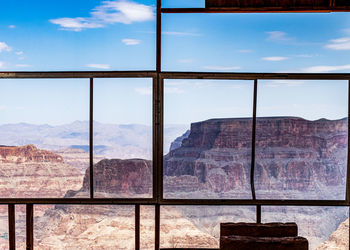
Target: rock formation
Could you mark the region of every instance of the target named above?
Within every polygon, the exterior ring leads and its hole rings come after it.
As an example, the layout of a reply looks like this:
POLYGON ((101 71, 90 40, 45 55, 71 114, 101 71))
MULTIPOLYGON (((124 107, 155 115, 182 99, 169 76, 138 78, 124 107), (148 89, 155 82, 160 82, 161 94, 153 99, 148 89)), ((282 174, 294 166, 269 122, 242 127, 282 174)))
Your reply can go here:
POLYGON ((316 250, 328 250, 332 249, 333 250, 342 250, 349 249, 349 219, 347 219, 347 220, 340 224, 337 230, 331 234, 330 238, 319 246, 316 250))
POLYGON ((75 168, 63 162, 62 156, 49 151, 39 149, 32 145, 28 145, 24 146, 16 147, 0 146, 0 197, 13 198, 28 198, 39 197, 58 198, 63 197, 66 192, 70 189, 77 189, 81 186, 83 175, 75 168))
MULTIPOLYGON (((298 191, 316 198, 318 193, 323 199, 332 198, 343 198, 345 191, 345 187, 347 144, 347 119, 332 121, 323 119, 315 121, 308 121, 301 118, 289 117, 274 117, 270 118, 258 118, 256 128, 256 144, 255 181, 257 193, 261 194, 262 198, 277 198, 276 195, 285 198, 297 198, 298 191), (287 192, 281 194, 282 190, 287 192)), ((232 198, 249 198, 252 137, 252 119, 233 118, 231 119, 214 119, 192 124, 189 136, 182 140, 181 147, 177 148, 164 157, 164 172, 165 176, 177 177, 179 185, 164 186, 165 191, 177 193, 193 191, 193 186, 188 187, 182 183, 185 176, 193 183, 198 183, 196 191, 204 193, 215 193, 232 198)), ((198 199, 201 194, 195 194, 198 199)), ((176 183, 173 177, 172 183, 176 183)))

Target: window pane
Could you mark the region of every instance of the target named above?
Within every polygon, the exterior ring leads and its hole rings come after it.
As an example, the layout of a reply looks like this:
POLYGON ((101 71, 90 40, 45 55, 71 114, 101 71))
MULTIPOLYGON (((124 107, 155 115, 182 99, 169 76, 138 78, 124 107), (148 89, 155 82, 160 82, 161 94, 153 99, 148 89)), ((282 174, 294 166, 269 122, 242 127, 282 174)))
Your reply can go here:
POLYGON ((165 80, 164 106, 165 142, 173 142, 169 145, 164 144, 164 190, 166 198, 211 198, 215 199, 226 198, 250 198, 250 169, 251 161, 252 109, 253 81, 230 81, 220 80, 216 81, 200 80, 165 80), (176 134, 167 132, 168 125, 174 129, 176 125, 178 129, 176 137, 168 138, 176 134))
POLYGON ((34 0, 32 1, 20 1, 20 4, 10 1, 5 1, 1 7, 0 24, 1 28, 0 33, 1 54, 0 65, 0 70, 15 71, 28 70, 32 71, 69 70, 151 70, 155 68, 155 0, 122 1, 82 0, 52 0, 48 1, 34 0), (136 11, 127 11, 131 9, 136 11))
POLYGON ((348 122, 347 118, 348 86, 347 81, 291 81, 259 81, 258 88, 258 95, 256 141, 255 185, 258 199, 345 199, 347 155, 348 122))
POLYGON ((63 198, 69 190, 78 190, 81 186, 85 171, 89 164, 88 152, 89 138, 88 122, 89 116, 89 80, 0 80, 0 146, 1 185, 0 192, 0 197, 15 198, 27 198, 31 197, 42 198, 63 198))
POLYGON ((155 207, 153 206, 140 206, 140 249, 144 249, 151 250, 155 249, 155 207))
POLYGON ((0 249, 9 249, 9 239, 8 222, 8 210, 6 205, 0 205, 0 249))
POLYGON ((298 226, 298 235, 307 238, 309 242, 309 246, 310 250, 319 249, 323 250, 328 249, 349 249, 349 209, 346 207, 268 207, 264 206, 262 209, 262 223, 273 222, 296 222, 298 226))
POLYGON ((345 13, 286 13, 274 14, 270 13, 254 14, 243 13, 239 14, 169 14, 163 15, 162 26, 162 42, 163 70, 170 71, 215 71, 238 72, 284 72, 327 73, 349 72, 350 66, 349 33, 348 33, 350 17, 345 13))
POLYGON ((165 8, 204 8, 205 6, 205 0, 162 0, 162 7, 165 8))
POLYGON ((74 205, 57 205, 53 208, 47 209, 45 214, 37 213, 38 208, 40 211, 40 206, 35 206, 34 231, 34 236, 35 248, 42 249, 50 249, 53 247, 56 249, 134 249, 135 237, 134 228, 135 230, 134 206, 105 206, 97 205, 93 206, 85 205, 78 206, 74 205))
MULTIPOLYGON (((94 176, 96 197, 152 197, 152 79, 94 79, 94 152, 101 160, 94 165, 94 176)), ((86 178, 87 179, 89 173, 87 171, 86 178)))
POLYGON ((220 228, 220 223, 227 222, 255 222, 255 207, 223 206, 163 206, 161 209, 161 230, 160 241, 161 248, 219 248, 220 228))

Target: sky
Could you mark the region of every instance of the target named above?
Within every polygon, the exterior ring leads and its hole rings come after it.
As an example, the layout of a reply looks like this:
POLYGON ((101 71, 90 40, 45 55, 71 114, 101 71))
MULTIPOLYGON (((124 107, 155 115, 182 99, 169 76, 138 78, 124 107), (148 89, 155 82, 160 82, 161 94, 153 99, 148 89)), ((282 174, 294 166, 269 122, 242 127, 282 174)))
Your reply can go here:
MULTIPOLYGON (((162 14, 162 69, 168 71, 266 72, 277 72, 332 73, 350 72, 350 13, 345 13, 291 14, 162 14)), ((106 0, 49 0, 18 0, 14 1, 3 1, 0 11, 0 71, 114 70, 155 70, 155 0, 106 0)), ((0 80, 0 124, 21 122, 58 125, 88 118, 88 79, 68 80, 0 80)), ((218 81, 168 80, 165 84, 165 124, 183 124, 215 117, 245 117, 251 115, 252 99, 252 83, 245 81, 218 81)), ((313 120, 321 118, 338 119, 347 116, 347 83, 343 81, 259 81, 258 115, 263 116, 291 115, 313 120)), ((96 88, 95 119, 107 123, 130 123, 151 124, 151 79, 97 79, 100 87, 96 88)), ((163 7, 204 7, 204 1, 191 0, 162 0, 163 7)))

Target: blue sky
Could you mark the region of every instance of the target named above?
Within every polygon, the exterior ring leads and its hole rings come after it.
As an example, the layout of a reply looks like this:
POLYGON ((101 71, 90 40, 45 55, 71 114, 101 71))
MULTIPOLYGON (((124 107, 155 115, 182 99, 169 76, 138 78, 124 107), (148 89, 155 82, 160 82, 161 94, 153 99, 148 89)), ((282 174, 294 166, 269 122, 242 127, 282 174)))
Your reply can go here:
MULTIPOLYGON (((350 15, 346 13, 328 13, 324 14, 163 14, 162 45, 163 69, 173 71, 281 72, 300 72, 331 73, 350 72, 350 15)), ((102 0, 67 0, 32 0, 3 1, 0 11, 0 71, 93 70, 155 70, 155 1, 102 0)), ((87 119, 86 109, 88 81, 84 80, 0 80, 0 124, 19 122, 60 124, 87 119), (63 99, 57 97, 56 93, 66 93, 63 99), (48 114, 40 117, 40 112, 45 113, 45 108, 48 114), (55 110, 55 116, 49 115, 51 110, 55 110), (48 89, 40 86, 55 86, 48 89)), ((165 122, 183 124, 213 117, 236 117, 251 115, 251 84, 234 81, 167 81, 165 88, 165 122)), ((316 83, 301 81, 261 82, 259 99, 261 107, 258 111, 259 115, 296 115, 311 119, 324 118, 335 119, 347 116, 347 82, 317 82, 321 85, 316 92, 309 88, 316 83)), ((95 108, 99 111, 95 119, 110 123, 136 123, 149 124, 151 120, 150 104, 151 96, 151 84, 149 80, 114 80, 98 79, 101 84, 100 99, 95 108), (124 112, 125 108, 108 113, 102 111, 104 105, 116 107, 128 107, 133 112, 124 112), (103 98, 103 90, 109 98, 103 98), (112 93, 117 93, 114 99, 112 93)), ((204 1, 168 1, 163 1, 163 7, 204 7, 204 1)))

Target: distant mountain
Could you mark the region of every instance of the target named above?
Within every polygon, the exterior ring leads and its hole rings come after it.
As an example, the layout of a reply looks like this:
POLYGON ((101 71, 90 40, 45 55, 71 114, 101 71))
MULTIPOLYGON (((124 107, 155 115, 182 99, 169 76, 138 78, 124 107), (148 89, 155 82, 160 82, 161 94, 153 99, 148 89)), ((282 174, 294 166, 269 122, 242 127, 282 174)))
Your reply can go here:
MULTIPOLYGON (((56 126, 46 125, 36 125, 24 123, 0 125, 0 145, 19 146, 33 144, 40 148, 54 150, 67 148, 82 149, 88 153, 89 147, 89 121, 76 121, 69 124, 56 126)), ((103 155, 107 158, 118 158, 122 159, 133 158, 137 158, 152 159, 152 126, 136 124, 105 124, 94 121, 94 152, 99 155, 103 155)), ((183 125, 170 125, 164 127, 164 151, 166 154, 169 150, 171 142, 187 130, 187 126, 183 125)))

